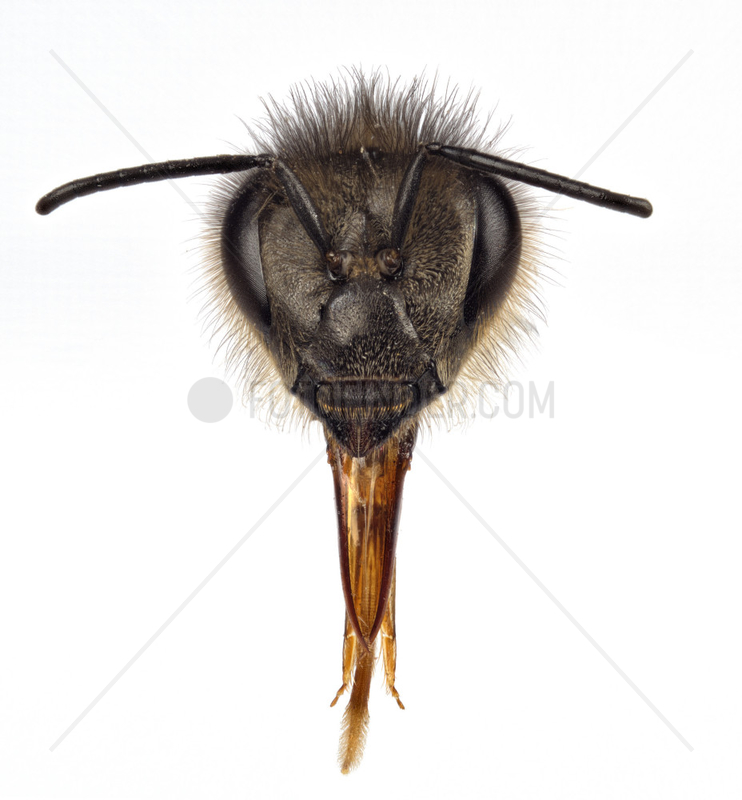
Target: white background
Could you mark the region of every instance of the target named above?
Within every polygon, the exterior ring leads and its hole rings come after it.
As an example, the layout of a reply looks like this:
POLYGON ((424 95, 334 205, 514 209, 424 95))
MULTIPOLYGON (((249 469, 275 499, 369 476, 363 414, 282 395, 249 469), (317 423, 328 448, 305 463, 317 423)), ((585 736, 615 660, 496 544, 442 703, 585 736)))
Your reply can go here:
MULTIPOLYGON (((0 37, 3 261, 0 274, 2 474, 0 590, 0 791, 4 797, 202 797, 731 798, 740 796, 740 431, 739 16, 728 3, 590 2, 265 2, 4 2, 0 37), (275 433, 238 406, 221 424, 202 424, 189 413, 185 396, 196 379, 223 374, 199 320, 195 213, 166 185, 136 187, 78 201, 43 219, 32 212, 39 195, 73 178, 146 160, 48 53, 53 49, 155 160, 212 154, 250 143, 239 120, 260 116, 259 95, 285 97, 292 82, 335 75, 340 66, 384 67, 407 80, 424 69, 461 85, 482 87, 481 110, 513 122, 504 145, 524 148, 528 162, 574 175, 691 48, 695 53, 588 170, 584 180, 652 199, 656 215, 645 221, 561 199, 553 226, 558 282, 543 287, 549 322, 511 378, 555 388, 554 417, 477 419, 466 431, 439 432, 419 446, 688 741, 691 752, 418 457, 408 478, 398 558, 399 688, 408 710, 400 712, 375 681, 369 746, 359 772, 342 777, 335 763, 341 709, 328 706, 340 682, 342 618, 330 469, 320 462, 53 753, 50 746, 324 447, 319 434, 275 433)), ((207 178, 179 184, 196 202, 207 195, 207 178)))

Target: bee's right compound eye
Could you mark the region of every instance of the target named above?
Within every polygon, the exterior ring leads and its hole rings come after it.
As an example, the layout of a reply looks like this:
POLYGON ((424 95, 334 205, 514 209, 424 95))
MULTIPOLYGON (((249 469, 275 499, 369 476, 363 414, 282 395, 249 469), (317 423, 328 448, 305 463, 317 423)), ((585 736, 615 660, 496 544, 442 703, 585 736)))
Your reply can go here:
POLYGON ((254 169, 247 173, 247 179, 233 200, 226 214, 221 233, 221 246, 223 267, 231 293, 247 318, 264 334, 271 325, 271 314, 264 276, 260 248, 259 215, 271 194, 265 180, 266 170, 254 169))

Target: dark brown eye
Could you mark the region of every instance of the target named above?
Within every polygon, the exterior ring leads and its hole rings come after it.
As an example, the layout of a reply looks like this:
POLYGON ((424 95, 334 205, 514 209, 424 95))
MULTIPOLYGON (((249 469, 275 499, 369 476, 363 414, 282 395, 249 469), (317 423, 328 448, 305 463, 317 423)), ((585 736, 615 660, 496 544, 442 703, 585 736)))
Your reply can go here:
POLYGON ((326 260, 328 271, 332 280, 342 280, 347 278, 350 265, 350 253, 347 251, 329 251, 326 255, 326 260))
POLYGON ((388 277, 394 277, 400 272, 402 265, 402 258, 400 252, 395 248, 389 248, 379 251, 376 258, 382 274, 388 277))

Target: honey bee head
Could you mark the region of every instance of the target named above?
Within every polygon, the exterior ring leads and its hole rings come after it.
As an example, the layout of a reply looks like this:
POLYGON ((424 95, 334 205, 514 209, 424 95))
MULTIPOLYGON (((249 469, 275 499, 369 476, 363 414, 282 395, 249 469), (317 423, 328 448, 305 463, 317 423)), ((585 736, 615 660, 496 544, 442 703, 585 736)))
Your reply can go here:
POLYGON ((270 105, 269 138, 258 143, 280 156, 282 174, 274 166, 255 168, 223 184, 211 224, 218 226, 219 256, 216 289, 229 318, 237 322, 238 335, 246 319, 251 329, 247 349, 262 348, 286 388, 353 456, 362 456, 414 421, 451 388, 473 349, 487 338, 482 334, 504 308, 517 280, 523 249, 523 228, 517 202, 504 181, 428 155, 419 143, 441 139, 463 146, 476 143, 471 100, 459 105, 451 95, 439 101, 419 85, 405 92, 383 84, 377 74, 368 79, 354 72, 332 101, 316 87, 290 110, 270 105), (295 193, 303 194, 308 205, 297 213, 295 193), (307 225, 301 218, 307 214, 316 218, 307 225))

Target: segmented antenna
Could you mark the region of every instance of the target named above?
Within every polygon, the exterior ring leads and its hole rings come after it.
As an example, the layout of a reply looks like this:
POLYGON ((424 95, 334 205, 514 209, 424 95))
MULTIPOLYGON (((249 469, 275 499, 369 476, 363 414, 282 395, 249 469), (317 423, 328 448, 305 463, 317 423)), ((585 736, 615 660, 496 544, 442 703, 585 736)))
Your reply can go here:
POLYGON ((617 193, 520 163, 481 153, 476 150, 433 143, 426 146, 428 151, 479 172, 497 175, 602 207, 645 218, 651 216, 653 209, 651 203, 645 199, 617 193))
POLYGON ((95 175, 75 180, 61 185, 42 197, 35 206, 38 214, 47 215, 69 201, 102 191, 133 185, 170 179, 202 175, 223 174, 248 170, 255 167, 270 167, 275 159, 272 155, 221 155, 154 163, 95 175))

